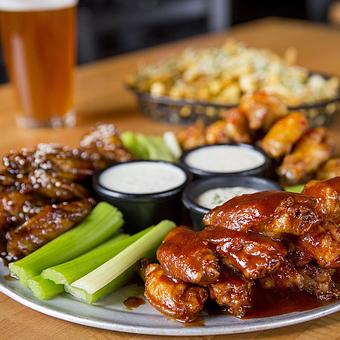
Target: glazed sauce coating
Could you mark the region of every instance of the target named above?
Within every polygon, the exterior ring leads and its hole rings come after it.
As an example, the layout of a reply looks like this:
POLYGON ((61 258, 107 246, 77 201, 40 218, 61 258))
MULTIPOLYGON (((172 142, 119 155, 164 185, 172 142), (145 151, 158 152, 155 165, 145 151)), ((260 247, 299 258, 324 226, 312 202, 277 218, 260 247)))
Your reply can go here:
POLYGON ((142 305, 145 304, 145 300, 143 298, 136 296, 130 296, 132 297, 128 297, 123 303, 126 308, 130 310, 137 308, 142 305))
POLYGON ((288 233, 298 235, 303 234, 308 231, 311 227, 318 225, 320 223, 320 219, 315 210, 317 202, 314 198, 299 194, 290 193, 281 191, 270 191, 265 192, 260 192, 238 196, 213 209, 205 215, 203 221, 205 225, 212 225, 240 231, 247 231, 249 230, 266 233, 272 235, 284 233, 288 233))

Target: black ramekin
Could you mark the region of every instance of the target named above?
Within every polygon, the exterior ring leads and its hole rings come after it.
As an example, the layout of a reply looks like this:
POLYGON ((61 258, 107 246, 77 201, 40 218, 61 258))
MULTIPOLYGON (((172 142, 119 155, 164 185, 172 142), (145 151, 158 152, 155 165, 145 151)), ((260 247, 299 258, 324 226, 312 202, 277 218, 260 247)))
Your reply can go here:
POLYGON ((266 154, 259 148, 255 146, 249 144, 239 143, 225 143, 223 144, 213 144, 200 146, 186 151, 182 155, 180 159, 180 164, 190 172, 196 179, 201 178, 220 176, 232 176, 236 175, 245 176, 266 176, 269 172, 270 164, 270 160, 266 154), (237 146, 253 150, 263 155, 264 159, 264 163, 256 168, 234 172, 212 172, 193 167, 186 163, 186 159, 189 154, 199 149, 213 147, 217 146, 237 146))
POLYGON ((208 208, 203 207, 196 203, 198 196, 208 190, 217 188, 242 186, 256 189, 260 191, 282 190, 282 187, 278 184, 270 180, 258 177, 250 176, 215 176, 217 177, 205 178, 196 180, 189 184, 184 191, 182 197, 182 201, 185 207, 189 210, 194 229, 199 231, 203 226, 202 219, 205 214, 209 212, 208 208))
MULTIPOLYGON (((148 194, 130 194, 112 190, 105 187, 100 183, 99 179, 101 175, 106 169, 94 175, 93 180, 93 187, 98 196, 103 200, 106 201, 115 206, 123 213, 125 223, 123 227, 124 230, 130 233, 134 233, 159 222, 164 219, 169 219, 178 222, 181 216, 182 210, 181 196, 184 188, 191 181, 191 175, 186 169, 179 165, 163 161, 141 161, 136 160, 127 163, 138 162, 150 162, 167 164, 181 169, 186 174, 186 179, 184 183, 173 189, 161 192, 148 194)), ((120 163, 111 166, 110 168, 121 165, 120 163)))

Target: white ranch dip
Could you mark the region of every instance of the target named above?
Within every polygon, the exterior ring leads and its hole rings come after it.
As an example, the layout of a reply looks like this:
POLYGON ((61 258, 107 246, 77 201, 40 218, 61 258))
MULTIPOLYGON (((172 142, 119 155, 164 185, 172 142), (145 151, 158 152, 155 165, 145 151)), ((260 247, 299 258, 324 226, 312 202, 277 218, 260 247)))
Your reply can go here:
POLYGON ((235 187, 231 187, 219 188, 211 189, 199 195, 196 201, 197 204, 208 209, 212 209, 219 205, 220 205, 232 198, 244 194, 249 194, 260 191, 253 188, 239 186, 235 187))
POLYGON ((99 183, 107 189, 129 194, 148 194, 157 193, 173 189, 181 185, 186 181, 187 177, 184 171, 177 167, 170 164, 167 164, 155 162, 134 162, 130 163, 125 163, 106 169, 100 176, 99 183))
POLYGON ((185 163, 191 167, 205 171, 219 173, 227 173, 238 172, 257 168, 265 163, 265 157, 260 152, 243 147, 231 145, 217 145, 198 149, 191 152, 185 157, 185 163))

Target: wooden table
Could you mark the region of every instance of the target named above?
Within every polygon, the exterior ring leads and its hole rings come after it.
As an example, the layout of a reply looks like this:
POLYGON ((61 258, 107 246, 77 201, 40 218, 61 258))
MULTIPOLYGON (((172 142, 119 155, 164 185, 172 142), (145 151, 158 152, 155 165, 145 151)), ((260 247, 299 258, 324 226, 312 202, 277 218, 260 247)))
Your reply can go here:
MULTIPOLYGON (((0 154, 21 147, 33 146, 40 142, 56 142, 76 146, 80 137, 86 130, 97 122, 113 122, 122 130, 130 129, 147 133, 159 133, 175 127, 152 121, 139 114, 133 97, 125 88, 123 82, 127 74, 134 71, 138 66, 164 58, 177 52, 188 46, 220 46, 229 35, 243 41, 254 47, 265 47, 282 54, 287 47, 294 46, 298 48, 298 63, 313 70, 340 75, 340 32, 321 25, 315 25, 289 20, 267 19, 234 27, 231 32, 202 36, 163 46, 121 56, 81 67, 77 72, 76 104, 78 115, 78 122, 76 128, 53 130, 44 129, 38 130, 24 130, 15 126, 11 88, 7 85, 0 87, 0 154)), ((146 336, 116 333, 73 324, 40 314, 21 305, 0 294, 0 339, 8 339, 107 339, 146 339, 146 336)), ((340 339, 340 312, 312 322, 270 331, 232 336, 227 339, 253 339, 258 338, 291 340, 296 339, 340 339)), ((340 116, 329 129, 339 151, 340 139, 340 116)), ((220 339, 228 337, 211 336, 204 339, 220 339)))

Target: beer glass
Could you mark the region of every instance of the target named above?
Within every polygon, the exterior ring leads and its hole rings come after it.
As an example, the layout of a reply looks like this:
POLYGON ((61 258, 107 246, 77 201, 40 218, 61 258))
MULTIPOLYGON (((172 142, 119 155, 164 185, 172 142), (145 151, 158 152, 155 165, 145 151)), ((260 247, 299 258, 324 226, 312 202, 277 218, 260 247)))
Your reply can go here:
POLYGON ((14 89, 18 105, 17 122, 20 126, 32 128, 37 127, 52 127, 71 126, 75 123, 74 108, 74 74, 75 52, 75 21, 77 0, 0 0, 0 18, 2 41, 7 72, 14 89))

